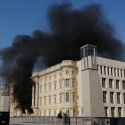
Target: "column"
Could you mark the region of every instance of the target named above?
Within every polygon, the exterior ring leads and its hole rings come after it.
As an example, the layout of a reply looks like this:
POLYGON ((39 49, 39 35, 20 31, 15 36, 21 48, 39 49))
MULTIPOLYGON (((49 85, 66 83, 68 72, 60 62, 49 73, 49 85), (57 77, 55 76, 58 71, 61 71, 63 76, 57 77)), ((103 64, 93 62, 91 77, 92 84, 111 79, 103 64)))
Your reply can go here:
POLYGON ((32 87, 32 106, 35 106, 34 102, 35 98, 34 93, 35 95, 34 90, 34 84, 32 87))
POLYGON ((39 93, 38 81, 35 81, 36 86, 35 97, 35 106, 38 106, 38 93, 39 95, 38 91, 39 93))

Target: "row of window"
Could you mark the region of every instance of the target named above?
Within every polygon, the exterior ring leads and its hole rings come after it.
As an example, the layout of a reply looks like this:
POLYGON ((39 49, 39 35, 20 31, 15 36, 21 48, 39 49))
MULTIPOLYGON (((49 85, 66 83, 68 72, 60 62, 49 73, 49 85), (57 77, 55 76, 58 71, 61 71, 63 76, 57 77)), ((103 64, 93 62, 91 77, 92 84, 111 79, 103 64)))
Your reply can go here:
POLYGON ((74 80, 71 79, 65 79, 65 80, 61 81, 61 79, 58 84, 55 82, 52 84, 51 83, 45 84, 44 85, 39 85, 39 91, 40 93, 53 90, 60 89, 65 87, 74 87, 74 80), (59 85, 58 85, 59 84, 59 85))
POLYGON ((48 80, 46 79, 51 80, 53 76, 54 79, 58 77, 56 76, 60 76, 61 77, 63 75, 72 75, 76 72, 74 71, 76 70, 72 69, 67 68, 66 70, 62 71, 61 71, 58 73, 52 74, 44 77, 44 80, 42 76, 42 79, 40 78, 41 83, 42 81, 45 82, 47 81, 48 80))
POLYGON ((59 94, 57 97, 57 94, 53 95, 50 95, 42 97, 39 98, 39 105, 53 104, 54 103, 55 104, 56 103, 69 102, 74 102, 75 100, 75 95, 73 91, 73 93, 69 92, 67 92, 63 94, 59 94), (53 101, 54 102, 52 102, 52 101, 53 101), (57 102, 57 101, 58 101, 59 102, 57 102))
MULTIPOLYGON (((114 103, 121 104, 122 103, 121 100, 123 100, 124 105, 125 103, 125 93, 121 94, 123 93, 117 92, 115 96, 114 92, 109 92, 109 101, 110 103, 114 103), (116 98, 115 99, 115 97, 116 97, 116 98)), ((107 94, 108 92, 107 91, 103 91, 103 101, 104 103, 108 103, 108 98, 107 94)))
POLYGON ((122 80, 120 85, 120 80, 116 79, 117 80, 111 79, 102 78, 102 88, 112 88, 121 89, 125 89, 125 80, 122 80), (109 86, 106 84, 109 83, 109 86), (121 86, 121 84, 122 84, 122 85, 121 86))
MULTIPOLYGON (((117 115, 116 112, 116 107, 111 107, 110 111, 111 110, 110 114, 112 115, 109 117, 116 117, 114 116, 121 117, 122 115, 122 107, 118 107, 117 110, 117 115)), ((109 115, 109 107, 104 107, 106 117, 110 116, 109 115)))
POLYGON ((97 65, 98 70, 100 73, 101 74, 108 75, 121 77, 125 77, 125 69, 117 68, 106 66, 101 65, 97 65))

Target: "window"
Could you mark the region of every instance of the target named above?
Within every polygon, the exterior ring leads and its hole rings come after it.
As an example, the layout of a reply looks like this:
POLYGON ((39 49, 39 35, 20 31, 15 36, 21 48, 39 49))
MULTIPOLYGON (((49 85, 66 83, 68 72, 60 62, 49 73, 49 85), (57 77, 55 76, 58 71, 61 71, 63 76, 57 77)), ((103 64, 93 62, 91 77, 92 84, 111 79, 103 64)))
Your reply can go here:
POLYGON ((113 75, 113 67, 111 67, 111 75, 113 75))
POLYGON ((47 85, 45 83, 44 86, 44 92, 46 92, 47 85))
POLYGON ((118 91, 117 96, 117 103, 120 104, 120 93, 118 91))
POLYGON ((56 89, 56 82, 54 85, 54 89, 56 89))
POLYGON ((49 84, 49 91, 51 91, 51 84, 49 84))
POLYGON ((44 110, 44 116, 46 116, 46 110, 44 110))
POLYGON ((69 79, 66 79, 65 82, 66 87, 69 87, 69 79))
POLYGON ((123 93, 123 97, 124 103, 125 105, 125 93, 123 93))
POLYGON ((70 71, 66 70, 66 74, 69 74, 69 72, 70 71))
POLYGON ((118 117, 121 117, 121 109, 123 108, 119 107, 118 108, 118 117))
POLYGON ((66 102, 69 102, 69 92, 66 92, 66 102))
POLYGON ((75 80, 72 80, 72 87, 74 87, 74 84, 75 80))
POLYGON ((107 67, 107 73, 109 76, 109 67, 107 67))
POLYGON ((121 74, 121 78, 122 76, 122 69, 120 70, 121 74))
POLYGON ((113 97, 114 93, 112 92, 110 92, 110 103, 113 103, 113 97))
POLYGON ((51 116, 51 109, 49 109, 49 116, 51 116))
POLYGON ((46 78, 45 76, 45 80, 46 82, 46 78))
POLYGON ((102 74, 102 65, 100 65, 100 74, 102 74))
POLYGON ((117 74, 119 77, 119 68, 117 68, 117 74))
POLYGON ((46 96, 44 96, 44 105, 46 105, 46 96))
POLYGON ((60 95, 60 104, 62 101, 62 95, 60 95))
POLYGON ((113 79, 109 79, 109 88, 112 88, 112 85, 113 79))
POLYGON ((107 118, 108 114, 108 107, 104 107, 105 115, 107 118))
POLYGON ((114 112, 115 108, 113 107, 111 107, 111 117, 114 117, 115 113, 114 112))
POLYGON ((103 91, 103 102, 106 103, 106 96, 107 92, 105 91, 103 91))
POLYGON ((102 78, 102 87, 105 88, 106 84, 106 78, 102 78))
POLYGON ((106 76, 106 66, 104 66, 104 73, 106 76))
POLYGON ((56 95, 54 95, 54 103, 56 103, 56 95))
POLYGON ((56 116, 56 110, 54 110, 54 116, 56 116))
POLYGON ((119 80, 116 80, 116 89, 119 89, 119 80))
POLYGON ((116 76, 116 68, 114 68, 114 76, 116 76))
POLYGON ((39 100, 39 105, 42 105, 42 97, 40 97, 39 100))
POLYGON ((60 79, 59 83, 61 89, 62 87, 62 81, 60 79))
POLYGON ((123 79, 122 84, 122 88, 125 89, 125 81, 123 79))
POLYGON ((51 96, 48 96, 49 100, 49 104, 51 104, 51 96))

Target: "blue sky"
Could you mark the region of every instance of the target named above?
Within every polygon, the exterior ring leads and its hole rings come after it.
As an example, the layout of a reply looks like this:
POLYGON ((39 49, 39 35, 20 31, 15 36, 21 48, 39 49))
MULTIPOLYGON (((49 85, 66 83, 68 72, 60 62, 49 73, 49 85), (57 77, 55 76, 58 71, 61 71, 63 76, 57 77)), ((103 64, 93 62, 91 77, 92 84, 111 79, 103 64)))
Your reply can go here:
POLYGON ((47 15, 47 10, 50 5, 56 3, 60 3, 64 1, 68 1, 72 3, 74 8, 80 8, 85 5, 88 5, 92 3, 99 3, 103 5, 105 14, 110 23, 113 25, 116 31, 116 36, 120 39, 125 43, 125 13, 124 15, 125 9, 125 1, 123 0, 78 0, 0 0, 0 48, 4 48, 10 46, 11 46, 12 42, 14 38, 17 34, 24 34, 31 35, 33 31, 38 29, 46 31, 48 30, 47 15))

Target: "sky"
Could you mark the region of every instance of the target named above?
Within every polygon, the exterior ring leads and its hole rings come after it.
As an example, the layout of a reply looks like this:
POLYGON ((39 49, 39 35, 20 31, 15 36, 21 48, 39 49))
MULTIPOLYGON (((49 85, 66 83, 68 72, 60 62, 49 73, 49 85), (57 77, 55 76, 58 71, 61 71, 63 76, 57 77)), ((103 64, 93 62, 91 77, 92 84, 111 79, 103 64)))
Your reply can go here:
POLYGON ((104 13, 109 22, 112 24, 115 29, 116 33, 116 37, 120 39, 121 41, 125 43, 125 13, 124 15, 125 9, 125 1, 123 0, 0 0, 0 49, 5 48, 11 46, 12 43, 16 35, 22 35, 20 34, 27 35, 32 35, 33 31, 36 30, 48 31, 49 30, 49 26, 47 21, 47 13, 48 9, 52 4, 56 4, 64 2, 68 2, 72 3, 73 7, 77 9, 83 8, 81 7, 84 6, 94 3, 102 4, 104 9, 104 13))

